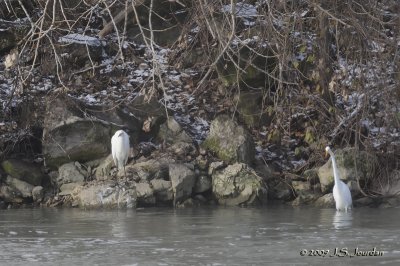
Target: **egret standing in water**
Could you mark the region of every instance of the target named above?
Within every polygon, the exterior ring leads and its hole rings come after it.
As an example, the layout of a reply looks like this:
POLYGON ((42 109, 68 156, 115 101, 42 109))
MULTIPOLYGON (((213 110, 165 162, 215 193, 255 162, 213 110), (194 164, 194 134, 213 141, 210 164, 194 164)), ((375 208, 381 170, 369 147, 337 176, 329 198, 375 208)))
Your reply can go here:
POLYGON ((113 136, 111 139, 111 147, 112 155, 114 162, 118 169, 119 170, 123 168, 125 177, 126 179, 126 175, 125 166, 127 162, 129 156, 130 150, 130 145, 129 138, 128 134, 124 131, 122 130, 118 130, 113 136))
POLYGON ((326 150, 326 155, 329 153, 331 157, 334 177, 334 182, 335 184, 333 188, 333 195, 336 205, 336 210, 341 211, 346 211, 346 212, 352 208, 352 199, 349 187, 342 181, 340 179, 339 172, 337 167, 335 158, 334 154, 328 145, 325 150, 326 150))

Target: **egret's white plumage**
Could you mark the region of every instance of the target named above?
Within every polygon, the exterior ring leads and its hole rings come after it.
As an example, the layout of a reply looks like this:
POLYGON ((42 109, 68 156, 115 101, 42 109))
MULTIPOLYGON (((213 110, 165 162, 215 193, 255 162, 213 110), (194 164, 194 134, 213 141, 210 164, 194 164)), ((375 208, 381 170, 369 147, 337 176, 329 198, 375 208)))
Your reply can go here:
POLYGON ((331 157, 335 184, 333 188, 333 195, 336 205, 336 209, 339 211, 346 211, 346 212, 352 208, 352 198, 349 187, 342 181, 340 179, 339 173, 337 167, 335 157, 329 146, 327 146, 325 150, 326 150, 326 153, 329 153, 331 157))
POLYGON ((113 136, 111 139, 111 147, 112 155, 114 162, 118 169, 120 169, 124 168, 127 162, 129 156, 130 148, 129 138, 128 134, 124 131, 122 130, 118 130, 113 136))

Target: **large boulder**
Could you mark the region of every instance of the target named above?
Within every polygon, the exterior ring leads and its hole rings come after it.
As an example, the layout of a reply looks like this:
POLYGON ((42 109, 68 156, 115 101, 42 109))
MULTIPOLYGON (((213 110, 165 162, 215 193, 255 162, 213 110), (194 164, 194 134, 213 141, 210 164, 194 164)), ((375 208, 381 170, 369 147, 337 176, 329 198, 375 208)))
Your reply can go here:
POLYGON ((315 206, 320 207, 327 208, 331 208, 335 207, 335 202, 332 193, 329 193, 317 199, 314 203, 315 206))
MULTIPOLYGON (((130 164, 125 167, 126 175, 133 178, 136 181, 142 180, 143 181, 148 181, 154 179, 168 179, 168 165, 162 160, 157 160, 152 159, 143 161, 132 164, 130 164)), ((119 172, 119 175, 124 175, 123 170, 119 172)))
POLYGON ((86 186, 80 186, 75 189, 72 194, 72 198, 77 205, 82 208, 134 208, 136 205, 137 196, 136 195, 136 190, 133 188, 122 187, 110 182, 106 183, 101 183, 89 184, 86 186))
POLYGON ((87 173, 86 174, 82 168, 81 168, 79 163, 75 162, 76 163, 72 162, 60 166, 59 171, 56 182, 55 182, 60 188, 63 184, 72 183, 77 183, 82 184, 85 180, 85 176, 87 173))
POLYGON ((219 204, 232 206, 241 205, 249 205, 266 202, 267 196, 267 190, 262 178, 257 175, 256 172, 245 164, 241 163, 237 163, 230 165, 221 171, 215 172, 212 176, 212 190, 219 204))
POLYGON ((0 188, 0 198, 6 202, 13 203, 21 203, 25 200, 24 199, 20 192, 15 188, 11 186, 5 185, 1 185, 0 188))
POLYGON ((148 182, 139 182, 141 183, 136 183, 136 189, 137 201, 138 205, 146 206, 151 205, 153 205, 154 206, 156 202, 156 197, 155 199, 154 191, 148 182))
POLYGON ((81 183, 76 183, 72 182, 74 183, 66 183, 61 185, 59 189, 60 189, 60 192, 57 194, 61 196, 71 195, 75 189, 76 188, 81 186, 83 184, 81 183))
MULTIPOLYGON (((378 166, 378 161, 375 155, 372 154, 365 151, 360 151, 354 148, 346 148, 344 149, 340 149, 335 152, 335 156, 339 172, 341 179, 347 183, 349 181, 359 181, 362 186, 366 184, 371 181, 375 174, 375 172, 378 166)), ((329 192, 333 189, 334 181, 332 164, 331 159, 318 169, 318 174, 322 192, 325 193, 329 192)))
POLYGON ((171 180, 172 188, 174 196, 174 204, 175 206, 191 196, 193 188, 195 184, 195 174, 192 167, 188 166, 184 164, 171 164, 169 167, 169 175, 171 180))
MULTIPOLYGON (((68 69, 78 69, 90 64, 96 63, 100 63, 102 57, 103 49, 101 41, 96 37, 90 37, 90 36, 73 33, 59 38, 56 47, 63 56, 61 57, 64 65, 68 65, 68 69)), ((53 71, 55 71, 55 64, 53 64, 53 71)))
POLYGON ((34 186, 26 182, 10 176, 7 176, 5 183, 9 186, 13 188, 18 192, 17 194, 24 198, 31 198, 32 196, 32 191, 34 187, 34 186))
POLYGON ((85 118, 83 113, 80 109, 78 103, 67 97, 60 97, 49 101, 48 99, 44 124, 43 139, 43 151, 45 158, 46 165, 52 168, 58 167, 65 163, 72 161, 76 161, 85 162, 107 156, 110 152, 110 141, 112 133, 111 127, 103 122, 85 118))
POLYGON ((153 189, 156 199, 157 203, 167 203, 172 201, 174 197, 174 193, 172 187, 172 182, 170 181, 159 179, 154 179, 150 182, 153 189))
POLYGON ((110 154, 110 140, 115 131, 121 127, 138 130, 140 126, 135 118, 131 118, 122 107, 116 108, 108 108, 104 106, 97 107, 89 106, 82 102, 67 96, 63 95, 55 97, 52 95, 47 98, 42 143, 46 166, 54 169, 65 163, 73 161, 86 162, 102 158, 110 154))
POLYGON ((228 163, 242 162, 250 165, 253 162, 255 154, 255 146, 252 138, 245 128, 239 125, 228 116, 222 115, 212 121, 210 128, 210 132, 207 138, 202 144, 203 147, 212 151, 221 159, 228 163))
POLYGON ((1 165, 5 172, 6 173, 11 176, 18 179, 26 182, 32 185, 40 185, 44 176, 39 166, 34 164, 14 159, 10 159, 2 162, 1 165))
POLYGON ((111 136, 119 129, 124 128, 130 137, 130 142, 133 144, 137 143, 139 138, 148 138, 151 136, 155 137, 161 123, 165 121, 165 115, 163 106, 155 99, 147 99, 142 95, 138 95, 129 105, 107 106, 108 105, 97 106, 89 105, 81 101, 65 95, 50 95, 47 99, 42 142, 46 165, 54 169, 65 163, 72 161, 78 161, 82 163, 106 157, 110 154, 110 145, 111 136))

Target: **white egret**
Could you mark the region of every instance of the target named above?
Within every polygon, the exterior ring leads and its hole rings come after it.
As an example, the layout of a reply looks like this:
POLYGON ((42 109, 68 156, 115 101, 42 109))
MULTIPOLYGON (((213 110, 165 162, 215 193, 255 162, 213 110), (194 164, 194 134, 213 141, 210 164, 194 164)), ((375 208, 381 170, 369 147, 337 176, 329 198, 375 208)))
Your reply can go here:
POLYGON ((333 195, 336 205, 336 209, 339 211, 346 211, 346 212, 352 208, 352 198, 349 187, 342 181, 341 181, 334 154, 328 145, 325 150, 326 151, 326 155, 329 153, 331 157, 334 177, 334 181, 335 183, 333 189, 333 195))
POLYGON ((125 166, 127 162, 130 150, 129 136, 126 132, 122 130, 117 130, 111 139, 111 147, 112 155, 114 162, 118 169, 119 170, 123 168, 125 177, 126 178, 125 166))

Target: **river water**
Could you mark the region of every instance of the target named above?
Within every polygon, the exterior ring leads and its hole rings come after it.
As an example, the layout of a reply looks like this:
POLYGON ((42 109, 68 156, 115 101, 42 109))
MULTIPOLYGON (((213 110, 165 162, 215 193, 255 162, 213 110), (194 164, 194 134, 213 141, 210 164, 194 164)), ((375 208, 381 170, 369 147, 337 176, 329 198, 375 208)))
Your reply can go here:
POLYGON ((212 208, 177 209, 157 208, 130 210, 95 210, 85 211, 77 209, 20 209, 0 210, 0 265, 189 265, 319 265, 327 263, 331 265, 400 265, 400 247, 399 234, 400 208, 392 209, 379 209, 367 208, 355 209, 350 213, 339 213, 332 209, 275 207, 253 208, 212 208), (370 253, 378 256, 353 256, 357 247, 359 255, 361 251, 376 251, 370 253))

